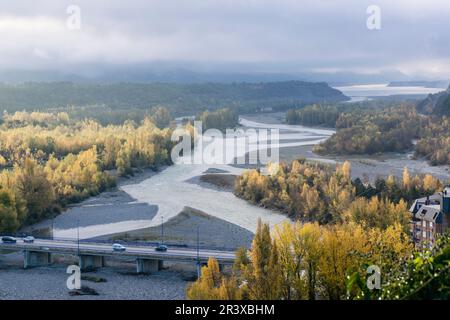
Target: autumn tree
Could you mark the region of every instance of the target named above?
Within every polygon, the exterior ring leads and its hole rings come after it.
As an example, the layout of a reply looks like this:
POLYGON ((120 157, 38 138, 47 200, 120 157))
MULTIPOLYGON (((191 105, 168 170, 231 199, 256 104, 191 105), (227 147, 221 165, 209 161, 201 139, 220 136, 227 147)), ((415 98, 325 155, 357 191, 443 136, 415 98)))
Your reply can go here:
POLYGON ((9 190, 0 190, 0 232, 8 232, 15 231, 19 227, 21 222, 19 217, 17 211, 13 196, 9 190))
POLYGON ((55 195, 47 176, 42 167, 38 165, 36 161, 30 158, 26 158, 24 161, 23 166, 16 166, 16 187, 20 196, 26 200, 26 205, 28 214, 27 221, 30 222, 36 222, 46 214, 51 208, 55 199, 55 195))
POLYGON ((355 199, 344 213, 344 219, 360 224, 368 228, 374 228, 385 229, 396 224, 401 225, 407 231, 409 227, 410 215, 408 211, 406 202, 402 200, 397 204, 393 203, 387 199, 380 199, 375 196, 369 200, 362 198, 355 199))
POLYGON ((354 224, 347 224, 327 227, 323 230, 322 239, 323 250, 319 262, 318 279, 323 287, 325 298, 333 300, 340 300, 345 298, 346 292, 346 279, 349 274, 360 269, 363 265, 362 254, 370 250, 366 244, 366 238, 364 230, 361 226, 354 224))
POLYGON ((245 266, 243 271, 246 281, 245 287, 248 291, 250 299, 263 300, 278 299, 281 292, 281 282, 278 261, 279 263, 278 251, 276 242, 272 240, 270 233, 269 226, 258 220, 258 225, 249 255, 250 257, 251 263, 245 266))
POLYGON ((411 180, 409 172, 407 167, 404 167, 403 173, 402 176, 403 186, 405 189, 409 189, 411 185, 411 180))
POLYGON ((172 119, 172 117, 169 110, 165 107, 160 106, 158 107, 152 108, 151 113, 151 118, 154 123, 157 127, 161 129, 169 126, 170 122, 172 119))
POLYGON ((322 231, 318 224, 314 224, 308 223, 303 225, 299 223, 291 224, 285 223, 275 229, 275 239, 278 245, 279 255, 279 271, 282 276, 282 298, 287 300, 294 299, 308 299, 313 300, 317 298, 318 284, 317 274, 319 260, 322 253, 321 240, 322 231))
POLYGON ((234 278, 226 278, 221 274, 217 260, 210 258, 206 266, 203 266, 201 270, 201 277, 195 282, 188 286, 187 291, 187 298, 193 300, 235 300, 240 298, 240 291, 234 278))

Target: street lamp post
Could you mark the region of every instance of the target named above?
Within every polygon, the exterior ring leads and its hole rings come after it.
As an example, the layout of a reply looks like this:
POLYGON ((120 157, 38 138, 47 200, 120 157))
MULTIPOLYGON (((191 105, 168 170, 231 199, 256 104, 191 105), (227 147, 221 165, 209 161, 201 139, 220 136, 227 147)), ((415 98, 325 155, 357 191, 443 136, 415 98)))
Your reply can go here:
POLYGON ((201 276, 201 267, 199 255, 199 227, 197 224, 197 274, 199 279, 201 276))
POLYGON ((77 248, 78 256, 80 256, 80 246, 79 231, 79 219, 77 219, 77 248))
POLYGON ((161 244, 164 244, 164 219, 162 215, 161 218, 162 222, 161 227, 161 244))

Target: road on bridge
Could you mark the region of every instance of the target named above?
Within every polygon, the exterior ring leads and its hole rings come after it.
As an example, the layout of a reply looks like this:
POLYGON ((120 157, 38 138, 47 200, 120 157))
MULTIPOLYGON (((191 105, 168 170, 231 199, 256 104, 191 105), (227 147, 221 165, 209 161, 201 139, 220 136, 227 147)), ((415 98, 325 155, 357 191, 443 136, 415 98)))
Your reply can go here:
POLYGON ((235 259, 235 252, 229 251, 202 249, 197 250, 192 248, 179 248, 169 247, 166 252, 156 251, 156 246, 140 246, 136 245, 130 246, 126 246, 126 251, 114 251, 111 244, 99 243, 90 243, 73 241, 63 240, 53 240, 35 239, 33 243, 25 243, 22 238, 16 238, 18 243, 6 243, 0 242, 0 249, 14 249, 43 252, 67 254, 95 255, 106 256, 118 256, 142 258, 149 258, 165 260, 192 261, 197 261, 206 262, 211 256, 221 263, 228 264, 232 264, 235 259))

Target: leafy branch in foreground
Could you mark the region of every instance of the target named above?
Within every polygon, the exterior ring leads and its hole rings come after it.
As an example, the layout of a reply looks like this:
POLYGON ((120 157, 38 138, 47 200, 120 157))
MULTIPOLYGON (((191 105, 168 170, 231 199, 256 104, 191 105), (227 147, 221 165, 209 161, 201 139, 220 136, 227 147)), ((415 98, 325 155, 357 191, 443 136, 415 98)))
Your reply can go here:
POLYGON ((384 270, 387 274, 382 274, 383 284, 380 289, 370 290, 367 285, 366 279, 356 272, 347 277, 347 292, 354 292, 353 299, 363 299, 370 300, 374 299, 395 300, 426 300, 435 299, 448 300, 450 297, 450 237, 448 234, 440 237, 431 249, 418 250, 414 253, 412 258, 394 268, 384 270))

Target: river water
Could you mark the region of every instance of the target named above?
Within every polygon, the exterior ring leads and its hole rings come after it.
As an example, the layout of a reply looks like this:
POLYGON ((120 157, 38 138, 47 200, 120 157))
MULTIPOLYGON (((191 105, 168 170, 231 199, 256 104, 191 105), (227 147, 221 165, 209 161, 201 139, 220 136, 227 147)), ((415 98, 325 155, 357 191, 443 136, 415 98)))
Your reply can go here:
MULTIPOLYGON (((159 224, 162 216, 166 219, 176 216, 186 205, 240 226, 254 232, 259 218, 273 226, 287 219, 284 215, 249 204, 245 201, 234 196, 231 192, 212 189, 188 182, 193 178, 199 176, 209 169, 219 169, 234 174, 241 174, 243 169, 234 167, 230 164, 204 164, 177 164, 169 167, 162 172, 138 184, 125 186, 121 188, 131 196, 139 201, 158 205, 158 213, 147 226, 153 226, 159 224)), ((240 124, 245 128, 266 128, 279 130, 279 143, 272 146, 280 148, 310 145, 319 143, 335 132, 332 130, 320 129, 278 124, 265 124, 240 118, 240 124)), ((237 157, 242 157, 245 153, 235 153, 237 157)), ((227 147, 226 152, 231 152, 227 147)), ((264 143, 260 148, 264 148, 264 143)))
MULTIPOLYGON (((97 201, 96 197, 86 201, 78 206, 65 212, 54 219, 54 236, 62 238, 77 238, 79 233, 80 239, 95 237, 160 225, 162 221, 166 221, 181 212, 185 206, 200 210, 208 214, 239 226, 252 232, 256 230, 258 218, 267 223, 272 227, 286 220, 286 216, 277 212, 252 205, 237 197, 231 192, 191 182, 193 178, 200 176, 209 169, 218 169, 233 174, 241 174, 245 169, 235 166, 230 163, 226 162, 221 164, 175 164, 139 183, 124 185, 119 188, 135 201, 128 202, 130 210, 124 210, 119 208, 123 203, 113 204, 109 200, 105 202, 97 201), (144 206, 134 210, 138 204, 156 206, 156 213, 148 214, 144 206)), ((279 129, 279 142, 271 146, 275 148, 289 148, 313 145, 325 140, 335 132, 333 130, 281 124, 267 124, 256 121, 251 121, 241 117, 239 122, 244 129, 279 129)), ((236 158, 244 156, 251 148, 239 153, 240 148, 234 151, 236 158)), ((49 226, 49 221, 38 224, 35 228, 49 226)), ((255 147, 259 150, 266 149, 266 145, 262 143, 255 147)), ((223 143, 228 147, 228 140, 223 136, 223 143)), ((226 152, 231 152, 227 147, 226 152)))

